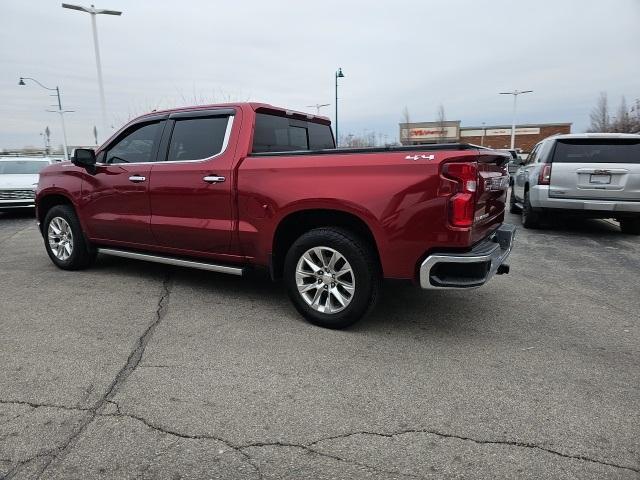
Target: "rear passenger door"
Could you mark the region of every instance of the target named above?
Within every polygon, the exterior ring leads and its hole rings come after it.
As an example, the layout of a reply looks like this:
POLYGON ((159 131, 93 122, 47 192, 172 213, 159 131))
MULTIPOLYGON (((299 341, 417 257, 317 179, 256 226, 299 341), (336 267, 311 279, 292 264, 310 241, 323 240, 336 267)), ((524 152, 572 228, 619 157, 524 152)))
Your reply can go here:
POLYGON ((160 148, 161 160, 153 166, 149 190, 151 217, 151 229, 159 245, 179 250, 186 254, 192 253, 229 254, 234 222, 232 192, 235 143, 230 141, 236 113, 232 108, 172 113, 169 117, 160 148))
POLYGON ((515 198, 519 201, 524 201, 524 188, 528 178, 529 172, 533 164, 536 160, 542 144, 537 144, 532 151, 528 157, 524 165, 520 166, 516 173, 515 177, 514 186, 515 198))

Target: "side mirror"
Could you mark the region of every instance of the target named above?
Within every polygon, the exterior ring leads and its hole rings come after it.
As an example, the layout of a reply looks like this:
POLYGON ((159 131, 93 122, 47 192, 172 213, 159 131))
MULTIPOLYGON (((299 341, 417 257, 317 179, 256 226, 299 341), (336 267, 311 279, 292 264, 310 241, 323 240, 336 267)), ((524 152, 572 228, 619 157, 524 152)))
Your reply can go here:
POLYGON ((73 157, 72 155, 71 161, 74 165, 82 167, 86 169, 90 173, 94 174, 95 172, 96 157, 93 149, 85 149, 79 148, 74 150, 73 157))

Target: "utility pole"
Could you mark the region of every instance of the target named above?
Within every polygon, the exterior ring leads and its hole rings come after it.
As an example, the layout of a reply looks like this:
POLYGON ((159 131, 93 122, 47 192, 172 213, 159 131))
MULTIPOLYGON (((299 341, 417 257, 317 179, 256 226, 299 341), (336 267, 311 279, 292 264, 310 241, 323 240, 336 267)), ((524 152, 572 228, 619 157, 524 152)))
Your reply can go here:
POLYGON ((512 151, 515 147, 515 132, 516 120, 517 100, 517 96, 521 94, 532 93, 532 90, 518 91, 520 90, 515 90, 511 92, 499 92, 499 94, 504 95, 513 95, 513 108, 512 117, 511 140, 511 147, 512 151))
POLYGON ((61 124, 63 136, 64 155, 65 161, 69 161, 67 142, 66 131, 64 119, 64 113, 72 112, 73 111, 63 110, 61 102, 61 96, 60 91, 58 85, 54 88, 50 88, 45 86, 37 80, 33 78, 29 77, 20 77, 19 83, 18 85, 22 86, 26 86, 25 80, 29 80, 35 83, 41 87, 47 90, 56 92, 56 94, 51 96, 57 96, 57 102, 58 110, 46 110, 49 112, 54 112, 60 115, 61 124))
POLYGON ((99 89, 101 107, 102 127, 103 135, 107 135, 108 129, 106 110, 106 105, 103 81, 101 62, 98 39, 96 19, 96 15, 102 14, 120 16, 123 12, 112 10, 102 9, 98 9, 93 5, 90 7, 62 3, 62 7, 68 9, 76 10, 88 13, 91 15, 91 20, 93 37, 99 89))
POLYGON ((344 75, 340 67, 335 73, 335 125, 336 143, 336 147, 340 146, 339 145, 338 121, 338 78, 344 78, 344 75))

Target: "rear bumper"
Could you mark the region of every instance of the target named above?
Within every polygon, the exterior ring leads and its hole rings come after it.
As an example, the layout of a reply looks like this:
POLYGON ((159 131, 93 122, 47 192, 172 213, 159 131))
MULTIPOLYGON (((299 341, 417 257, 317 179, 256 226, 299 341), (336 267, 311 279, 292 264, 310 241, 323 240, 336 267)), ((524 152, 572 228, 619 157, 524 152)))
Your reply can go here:
POLYGON ((606 200, 561 198, 549 196, 549 187, 545 185, 537 185, 531 187, 529 196, 532 207, 537 208, 542 208, 566 210, 575 210, 602 212, 623 213, 640 213, 640 201, 606 200))
POLYGON ((484 284, 495 274, 508 273, 508 266, 503 265, 512 248, 516 230, 515 225, 503 224, 487 238, 475 246, 471 251, 463 253, 435 253, 430 255, 420 264, 419 273, 420 286, 424 289, 476 288, 484 284))

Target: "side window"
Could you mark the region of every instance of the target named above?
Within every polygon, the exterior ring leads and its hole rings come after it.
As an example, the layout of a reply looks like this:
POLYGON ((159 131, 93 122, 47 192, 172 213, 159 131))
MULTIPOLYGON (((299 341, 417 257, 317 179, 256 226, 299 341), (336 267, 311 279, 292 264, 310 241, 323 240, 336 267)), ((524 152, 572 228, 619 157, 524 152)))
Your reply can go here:
POLYGON ((107 150, 105 163, 111 164, 116 163, 143 163, 155 161, 155 154, 164 122, 155 122, 136 126, 107 150))
POLYGON ((538 144, 531 153, 527 159, 525 165, 529 165, 535 162, 536 162, 540 148, 540 144, 538 144))
POLYGON ((226 131, 229 118, 228 116, 221 116, 217 117, 206 117, 187 119, 176 119, 168 149, 167 161, 183 161, 204 159, 216 155, 222 151, 226 131))

